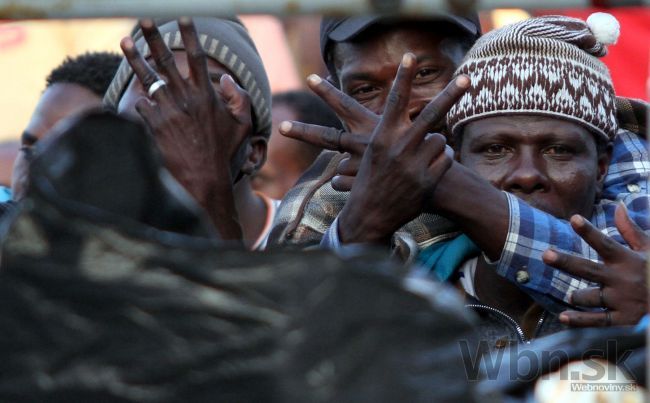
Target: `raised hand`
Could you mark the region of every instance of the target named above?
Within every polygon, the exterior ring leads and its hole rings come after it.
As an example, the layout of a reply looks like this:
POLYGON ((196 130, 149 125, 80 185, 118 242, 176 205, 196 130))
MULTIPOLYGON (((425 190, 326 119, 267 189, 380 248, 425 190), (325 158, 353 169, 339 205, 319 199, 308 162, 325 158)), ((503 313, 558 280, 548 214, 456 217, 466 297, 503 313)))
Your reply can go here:
POLYGON ((369 141, 370 136, 379 122, 380 117, 359 104, 356 100, 340 91, 327 81, 316 75, 311 75, 307 81, 308 85, 313 92, 319 96, 332 108, 343 123, 346 131, 298 122, 282 122, 279 128, 281 134, 333 151, 345 152, 350 155, 341 161, 337 170, 337 176, 333 178, 332 185, 335 190, 344 191, 350 191, 360 164, 361 158, 369 141))
POLYGON ((234 182, 239 176, 241 153, 246 137, 252 132, 252 120, 250 100, 246 92, 235 83, 231 76, 223 74, 216 89, 210 77, 206 56, 201 46, 192 19, 182 17, 178 23, 185 49, 189 71, 188 77, 183 77, 180 73, 173 54, 164 42, 153 20, 147 19, 141 21, 140 26, 158 71, 154 70, 144 59, 130 38, 124 38, 121 42, 121 47, 136 76, 149 95, 137 101, 136 108, 155 136, 166 165, 172 174, 207 211, 224 239, 241 239, 241 232, 235 207, 232 188, 234 182))
POLYGON ((571 296, 571 303, 577 306, 593 308, 600 307, 603 311, 596 312, 566 311, 560 314, 560 320, 566 324, 579 327, 625 325, 635 325, 648 311, 647 266, 647 253, 650 249, 650 237, 641 230, 629 217, 625 206, 620 204, 615 211, 615 223, 621 235, 631 248, 623 246, 599 231, 584 218, 577 215, 572 217, 570 222, 573 228, 601 257, 604 263, 599 263, 550 249, 544 253, 543 258, 545 263, 577 277, 601 284, 601 287, 593 287, 574 291, 571 296))
POLYGON ((461 96, 469 85, 469 79, 465 76, 458 77, 427 105, 415 120, 411 121, 408 108, 412 82, 415 75, 415 55, 407 53, 403 58, 378 125, 374 129, 367 148, 363 154, 358 172, 348 201, 339 216, 339 237, 343 243, 362 242, 387 242, 396 230, 419 215, 430 198, 439 180, 452 163, 452 158, 446 151, 446 142, 443 135, 428 133, 461 96))

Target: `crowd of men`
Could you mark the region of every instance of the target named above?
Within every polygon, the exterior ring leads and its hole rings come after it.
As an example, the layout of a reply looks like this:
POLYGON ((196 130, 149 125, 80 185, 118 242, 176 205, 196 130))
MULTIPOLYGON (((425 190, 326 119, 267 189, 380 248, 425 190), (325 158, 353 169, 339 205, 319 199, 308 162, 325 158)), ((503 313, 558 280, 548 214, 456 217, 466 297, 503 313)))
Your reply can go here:
POLYGON ((22 147, 14 167, 13 201, 3 207, 10 209, 28 194, 29 163, 43 138, 65 118, 102 107, 145 126, 154 139, 167 170, 205 212, 214 236, 226 244, 262 252, 270 248, 327 249, 347 260, 372 250, 401 263, 416 275, 454 286, 477 319, 476 333, 494 349, 503 348, 575 327, 637 326, 648 312, 646 253, 650 250, 649 189, 650 160, 645 136, 647 103, 616 96, 607 66, 600 59, 617 40, 619 24, 612 16, 597 12, 586 21, 560 16, 536 17, 482 34, 478 16, 437 15, 422 20, 375 17, 324 18, 321 27, 321 52, 329 77, 309 76, 306 83, 313 93, 272 94, 263 64, 246 28, 235 18, 182 18, 175 22, 144 19, 120 45, 125 57, 100 53, 70 59, 52 73, 34 114, 21 139, 22 147))

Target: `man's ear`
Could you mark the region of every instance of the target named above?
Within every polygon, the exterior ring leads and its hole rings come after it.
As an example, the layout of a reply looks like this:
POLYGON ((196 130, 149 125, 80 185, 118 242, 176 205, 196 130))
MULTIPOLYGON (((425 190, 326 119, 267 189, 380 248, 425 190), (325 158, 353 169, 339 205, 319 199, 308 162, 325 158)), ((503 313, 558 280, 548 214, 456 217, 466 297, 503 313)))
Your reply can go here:
POLYGON ((258 171, 259 171, 266 161, 267 156, 268 138, 261 135, 253 135, 247 145, 246 157, 240 171, 246 175, 252 175, 258 171))
POLYGON ((607 175, 610 163, 613 150, 613 144, 609 142, 603 151, 599 152, 598 156, 597 167, 598 171, 597 182, 596 203, 600 200, 602 192, 604 186, 604 182, 607 175))

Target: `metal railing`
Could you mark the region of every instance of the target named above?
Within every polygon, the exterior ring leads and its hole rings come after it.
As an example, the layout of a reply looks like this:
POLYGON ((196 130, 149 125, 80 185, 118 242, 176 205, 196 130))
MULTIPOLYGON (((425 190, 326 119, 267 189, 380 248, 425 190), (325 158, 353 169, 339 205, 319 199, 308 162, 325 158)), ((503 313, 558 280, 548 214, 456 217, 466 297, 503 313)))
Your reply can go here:
POLYGON ((346 14, 369 13, 398 13, 406 15, 422 15, 446 11, 462 12, 477 9, 512 8, 547 9, 590 7, 596 5, 603 6, 621 6, 650 5, 650 0, 467 0, 0 0, 0 19, 125 17, 145 16, 158 17, 171 17, 181 15, 195 15, 258 14, 292 15, 297 14, 328 14, 339 13, 346 14))

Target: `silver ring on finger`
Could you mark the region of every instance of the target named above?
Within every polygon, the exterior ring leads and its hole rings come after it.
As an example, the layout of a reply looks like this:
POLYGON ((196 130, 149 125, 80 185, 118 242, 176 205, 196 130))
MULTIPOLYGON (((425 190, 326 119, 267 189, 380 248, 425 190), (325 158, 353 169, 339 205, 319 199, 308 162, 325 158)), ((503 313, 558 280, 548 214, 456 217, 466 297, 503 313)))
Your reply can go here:
POLYGON ((153 97, 154 93, 162 87, 166 85, 167 84, 164 80, 160 79, 159 79, 153 83, 148 89, 148 95, 150 98, 153 97))

